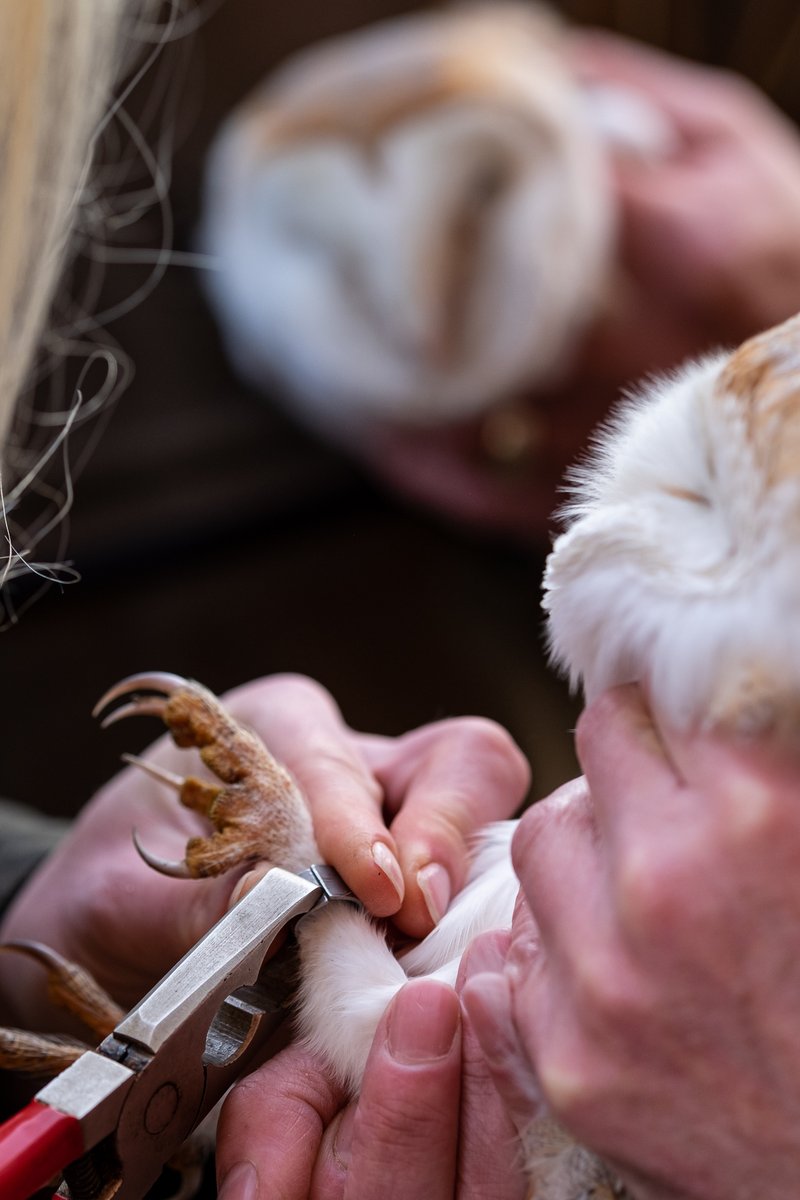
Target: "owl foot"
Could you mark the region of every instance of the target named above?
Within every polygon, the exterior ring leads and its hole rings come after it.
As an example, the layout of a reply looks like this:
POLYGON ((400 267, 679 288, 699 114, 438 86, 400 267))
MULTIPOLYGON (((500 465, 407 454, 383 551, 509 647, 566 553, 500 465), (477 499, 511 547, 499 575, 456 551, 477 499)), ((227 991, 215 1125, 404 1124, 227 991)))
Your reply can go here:
MULTIPOLYGON (((19 953, 39 962, 47 972, 48 996, 52 1002, 78 1018, 97 1036, 92 1044, 59 1035, 43 1035, 17 1029, 0 1028, 0 1070, 12 1071, 31 1077, 53 1078, 114 1031, 125 1013, 85 969, 66 959, 55 951, 39 943, 21 940, 0 944, 0 952, 19 953)), ((200 1189, 205 1165, 213 1149, 213 1139, 201 1126, 181 1147, 166 1165, 176 1178, 175 1189, 168 1200, 191 1200, 200 1189)), ((118 1183, 114 1182, 99 1198, 111 1198, 116 1192, 118 1183)), ((65 1178, 69 1179, 74 1167, 65 1168, 65 1178)), ((84 1195, 83 1190, 70 1190, 69 1195, 84 1195)), ((60 1189, 55 1196, 66 1194, 60 1189)))
POLYGON ((533 1186, 527 1200, 624 1200, 635 1200, 613 1174, 608 1166, 574 1139, 559 1123, 549 1116, 538 1116, 521 1134, 526 1169, 533 1186))
MULTIPOLYGON (((109 995, 99 986, 88 972, 42 944, 28 941, 15 941, 0 944, 0 952, 19 953, 39 962, 47 972, 48 996, 52 1002, 78 1018, 101 1040, 110 1033, 123 1016, 123 1011, 109 995)), ((92 1047, 80 1040, 56 1035, 41 1035, 18 1029, 0 1028, 0 1069, 11 1070, 33 1076, 52 1076, 64 1069, 92 1047)))
POLYGON ((165 673, 133 675, 111 688, 101 699, 93 712, 98 716, 119 700, 128 701, 106 713, 102 723, 105 727, 133 713, 160 716, 178 747, 197 749, 205 766, 219 782, 207 781, 192 775, 182 777, 140 758, 125 756, 127 761, 176 791, 182 804, 210 820, 214 832, 189 839, 183 861, 162 860, 145 849, 134 834, 135 846, 147 864, 164 874, 184 878, 200 878, 222 874, 233 868, 265 860, 295 871, 307 867, 316 855, 310 818, 302 797, 289 772, 275 760, 261 740, 234 720, 212 693, 198 683, 165 673))

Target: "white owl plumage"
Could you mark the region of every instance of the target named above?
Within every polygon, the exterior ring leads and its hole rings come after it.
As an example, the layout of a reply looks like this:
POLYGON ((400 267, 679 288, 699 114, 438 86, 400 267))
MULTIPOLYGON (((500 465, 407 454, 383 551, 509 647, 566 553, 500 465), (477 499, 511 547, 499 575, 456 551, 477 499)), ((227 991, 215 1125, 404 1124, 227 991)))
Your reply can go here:
POLYGON ((800 318, 796 318, 749 341, 733 353, 720 353, 683 368, 671 378, 649 384, 623 407, 576 478, 569 529, 556 541, 546 569, 545 599, 552 656, 589 698, 608 687, 630 681, 642 682, 659 717, 678 729, 723 725, 752 730, 773 722, 796 705, 800 660, 800 543, 795 535, 800 531, 800 318))
POLYGON ((353 426, 371 414, 421 425, 470 416, 523 389, 545 383, 557 374, 608 290, 613 258, 615 215, 600 124, 612 138, 647 153, 665 153, 671 141, 663 119, 629 93, 584 95, 567 66, 561 25, 538 6, 500 3, 400 18, 323 44, 299 54, 233 113, 218 136, 209 159, 201 242, 217 262, 206 281, 233 362, 259 387, 277 384, 305 419, 334 438, 349 440, 353 426))

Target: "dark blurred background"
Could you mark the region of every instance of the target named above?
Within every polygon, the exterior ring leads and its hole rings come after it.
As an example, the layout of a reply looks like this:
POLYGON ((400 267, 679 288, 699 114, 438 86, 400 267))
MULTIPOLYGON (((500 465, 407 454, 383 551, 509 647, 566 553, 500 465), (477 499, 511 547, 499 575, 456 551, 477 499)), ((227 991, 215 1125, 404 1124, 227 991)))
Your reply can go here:
MULTIPOLYGON (((72 813, 116 768, 121 749, 138 749, 158 732, 152 722, 129 723, 103 734, 89 717, 93 703, 110 684, 134 670, 161 669, 189 674, 219 691, 267 672, 304 671, 331 688, 351 725, 391 734, 441 716, 480 711, 506 724, 534 762, 534 795, 541 795, 574 771, 569 735, 576 708, 545 667, 538 604, 541 554, 457 528, 390 498, 340 455, 317 442, 230 374, 193 268, 174 264, 150 296, 109 328, 136 365, 136 379, 117 403, 95 451, 77 481, 67 552, 83 577, 77 585, 48 590, 2 638, 0 792, 52 812, 72 813)), ((288 6, 260 0, 228 0, 213 4, 194 35, 166 48, 154 78, 176 106, 176 148, 170 192, 176 251, 192 250, 204 153, 221 118, 271 67, 304 44, 415 7, 390 0, 295 0, 288 6)), ((800 109, 800 11, 787 1, 576 0, 559 5, 570 19, 610 27, 706 62, 731 66, 756 80, 795 117, 800 109)), ((133 293, 144 277, 141 265, 108 265, 100 306, 133 293)), ((160 246, 164 228, 157 210, 130 231, 130 245, 160 246)))

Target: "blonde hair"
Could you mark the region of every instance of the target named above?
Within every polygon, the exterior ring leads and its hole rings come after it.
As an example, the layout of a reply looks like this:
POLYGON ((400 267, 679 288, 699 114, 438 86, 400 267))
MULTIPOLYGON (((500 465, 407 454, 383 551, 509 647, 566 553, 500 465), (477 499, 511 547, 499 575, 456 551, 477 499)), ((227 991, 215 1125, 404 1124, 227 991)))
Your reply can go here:
POLYGON ((123 18, 130 5, 126 0, 3 0, 0 10, 0 444, 6 441, 16 401, 30 379, 30 373, 64 261, 96 130, 109 101, 112 83, 119 64, 123 18))
MULTIPOLYGON (((21 573, 68 582, 78 574, 61 560, 65 546, 63 520, 71 505, 72 483, 67 444, 76 421, 99 410, 125 376, 125 361, 110 344, 87 349, 87 339, 71 341, 63 321, 51 337, 49 318, 80 213, 94 233, 98 218, 92 164, 95 145, 117 116, 122 124, 124 100, 149 68, 162 42, 175 32, 177 14, 193 0, 0 0, 0 630, 16 619, 15 605, 4 585, 21 573), (109 382, 84 407, 81 380, 63 411, 35 411, 31 401, 39 378, 64 354, 86 356, 86 372, 98 357, 106 364, 109 382), (33 562, 34 549, 61 526, 55 563, 33 562), (57 454, 64 476, 61 484, 46 480, 42 472, 57 454), (123 95, 113 98, 114 80, 128 74, 123 95), (162 4, 168 16, 162 25, 154 19, 162 4)), ((85 312, 75 330, 95 328, 85 312)))

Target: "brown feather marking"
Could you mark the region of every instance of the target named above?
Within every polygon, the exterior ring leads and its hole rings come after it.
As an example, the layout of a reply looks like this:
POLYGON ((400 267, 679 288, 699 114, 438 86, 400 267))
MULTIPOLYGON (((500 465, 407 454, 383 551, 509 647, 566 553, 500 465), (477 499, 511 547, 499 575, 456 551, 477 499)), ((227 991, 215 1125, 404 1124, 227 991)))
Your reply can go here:
POLYGON ((764 474, 767 486, 772 487, 789 479, 800 479, 800 317, 795 317, 781 325, 745 342, 732 356, 721 375, 716 393, 718 399, 733 395, 740 402, 749 440, 764 474))
POLYGON ((710 507, 710 502, 708 498, 696 490, 682 487, 668 485, 664 487, 664 491, 675 498, 685 500, 706 507, 710 507))
POLYGON ((389 68, 381 60, 372 71, 368 65, 359 78, 332 79, 322 86, 309 86, 312 60, 301 70, 277 77, 274 88, 258 93, 249 104, 252 149, 256 158, 286 144, 323 139, 350 139, 361 145, 366 156, 373 160, 378 142, 393 128, 450 102, 491 98, 495 103, 507 101, 510 111, 523 118, 528 106, 518 81, 533 70, 534 59, 541 59, 541 69, 551 73, 557 45, 557 23, 549 18, 510 7, 451 16, 449 36, 433 37, 424 50, 389 68), (517 60, 526 70, 508 70, 517 60))

